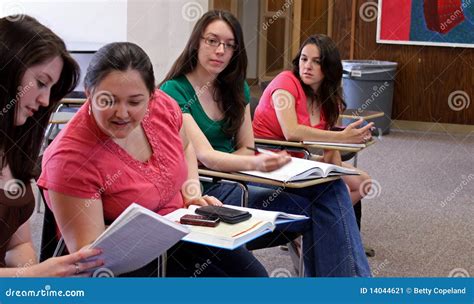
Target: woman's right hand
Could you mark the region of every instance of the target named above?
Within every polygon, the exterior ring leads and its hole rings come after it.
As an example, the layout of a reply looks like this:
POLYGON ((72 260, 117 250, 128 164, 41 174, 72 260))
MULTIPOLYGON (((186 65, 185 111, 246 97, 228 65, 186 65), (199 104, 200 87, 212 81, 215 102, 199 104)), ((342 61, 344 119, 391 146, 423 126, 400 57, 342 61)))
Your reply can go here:
POLYGON ((372 127, 373 129, 374 124, 372 121, 365 126, 360 128, 358 127, 365 121, 362 119, 360 119, 350 124, 341 132, 342 138, 342 142, 347 143, 364 143, 369 141, 372 137, 371 132, 372 127))
POLYGON ((99 255, 103 252, 98 249, 92 249, 84 248, 74 253, 64 256, 51 258, 43 262, 30 267, 25 271, 25 275, 35 277, 90 277, 91 275, 90 271, 105 264, 102 259, 96 259, 92 261, 83 262, 83 260, 99 255))
POLYGON ((255 170, 265 172, 269 172, 278 169, 284 165, 291 161, 291 158, 286 151, 281 151, 274 154, 266 154, 262 153, 255 156, 254 161, 255 166, 255 170))

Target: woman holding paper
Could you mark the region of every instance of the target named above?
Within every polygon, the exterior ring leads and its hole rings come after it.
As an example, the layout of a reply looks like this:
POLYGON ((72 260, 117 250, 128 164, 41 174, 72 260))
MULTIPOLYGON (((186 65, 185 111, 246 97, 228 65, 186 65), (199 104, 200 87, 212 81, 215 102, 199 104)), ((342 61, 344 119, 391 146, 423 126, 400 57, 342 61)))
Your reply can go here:
MULTIPOLYGON (((131 43, 111 43, 96 52, 87 71, 85 82, 87 101, 65 128, 47 149, 43 159, 43 172, 37 184, 47 190, 46 198, 52 209, 69 250, 73 252, 93 242, 105 229, 105 221, 112 221, 134 202, 162 215, 191 204, 202 205, 221 205, 221 201, 209 196, 202 196, 198 180, 196 156, 182 126, 182 115, 174 100, 161 91, 155 89, 153 66, 149 58, 141 48, 131 43)), ((231 251, 180 242, 168 251, 167 276, 192 276, 196 265, 212 261, 201 276, 267 276, 265 269, 246 249, 241 248, 231 251)), ((156 268, 156 264, 145 268, 131 275, 144 276, 153 275, 156 268)))
MULTIPOLYGON (((291 160, 286 153, 256 155, 246 147, 254 146, 254 140, 249 107, 249 88, 245 81, 247 59, 241 26, 236 18, 228 12, 220 11, 209 11, 198 20, 184 50, 174 64, 160 87, 178 102, 183 113, 184 126, 195 148, 198 159, 202 164, 211 169, 230 172, 234 171, 249 170, 273 171, 291 160)), ((370 270, 364 253, 347 189, 341 180, 297 190, 283 189, 273 189, 256 186, 249 186, 249 207, 308 215, 311 219, 305 227, 290 227, 299 232, 304 231, 303 249, 305 254, 305 268, 307 276, 370 276, 370 270)))
POLYGON ((100 250, 85 249, 67 256, 52 258, 38 264, 36 254, 32 243, 29 219, 35 207, 35 199, 30 182, 35 175, 40 148, 44 137, 44 131, 51 113, 61 99, 75 88, 78 77, 78 66, 66 51, 64 41, 34 18, 24 15, 17 15, 0 18, 0 65, 1 69, 0 86, 0 126, 2 134, 0 138, 0 159, 1 163, 0 190, 0 277, 41 277, 90 276, 89 270, 102 265, 103 261, 99 259, 91 262, 82 262, 83 259, 95 257, 100 254, 100 250))
MULTIPOLYGON (((359 120, 349 125, 342 131, 331 131, 337 122, 340 110, 345 107, 341 92, 342 66, 339 52, 335 44, 328 36, 319 34, 309 37, 301 46, 292 63, 293 67, 292 71, 285 71, 276 76, 266 88, 261 97, 254 115, 253 127, 255 136, 259 138, 294 141, 315 141, 349 143, 364 143, 371 139, 372 122, 361 128, 363 120, 359 120)), ((359 170, 360 175, 342 177, 349 189, 353 204, 357 203, 369 192, 371 183, 369 174, 359 170)), ((315 159, 341 165, 340 152, 325 151, 324 157, 315 159)), ((347 163, 342 163, 344 167, 356 169, 347 163)))

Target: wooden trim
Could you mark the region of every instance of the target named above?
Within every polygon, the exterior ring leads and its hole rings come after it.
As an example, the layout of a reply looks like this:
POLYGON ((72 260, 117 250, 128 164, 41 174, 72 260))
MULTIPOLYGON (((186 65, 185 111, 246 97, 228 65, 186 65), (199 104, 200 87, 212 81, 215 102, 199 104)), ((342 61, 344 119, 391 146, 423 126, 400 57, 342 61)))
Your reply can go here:
POLYGON ((241 21, 241 17, 242 15, 240 10, 239 9, 239 4, 237 0, 231 0, 231 12, 236 16, 239 21, 241 21))
MULTIPOLYGON (((259 79, 259 81, 264 81, 265 75, 265 58, 264 54, 266 53, 266 43, 264 38, 263 37, 264 33, 260 33, 258 36, 258 58, 257 75, 259 79)), ((265 20, 265 8, 267 0, 261 0, 263 1, 259 1, 259 21, 258 26, 259 24, 258 32, 259 32, 263 31, 262 26, 265 20)))
POLYGON ((391 124, 391 130, 409 131, 432 132, 451 133, 466 134, 474 134, 474 125, 466 125, 456 124, 440 123, 424 122, 401 120, 393 120, 391 124))
POLYGON ((351 10, 352 14, 351 21, 351 34, 350 53, 350 58, 348 59, 352 60, 354 59, 355 43, 355 39, 356 23, 356 19, 357 13, 356 15, 357 7, 357 0, 352 0, 352 6, 351 10))
POLYGON ((301 16, 302 4, 302 0, 294 0, 293 8, 292 29, 291 55, 291 59, 292 58, 297 54, 301 41, 300 42, 301 24, 301 16))
MULTIPOLYGON (((288 63, 291 62, 292 48, 292 47, 286 48, 291 45, 291 39, 292 35, 291 24, 291 18, 292 12, 285 11, 285 32, 285 42, 284 47, 285 49, 284 53, 286 64, 284 63, 283 69, 287 69, 291 67, 288 63)), ((290 5, 290 10, 292 10, 292 8, 290 5)))
POLYGON ((334 0, 328 0, 328 17, 327 34, 328 36, 332 37, 333 28, 334 10, 334 4, 335 6, 334 0))

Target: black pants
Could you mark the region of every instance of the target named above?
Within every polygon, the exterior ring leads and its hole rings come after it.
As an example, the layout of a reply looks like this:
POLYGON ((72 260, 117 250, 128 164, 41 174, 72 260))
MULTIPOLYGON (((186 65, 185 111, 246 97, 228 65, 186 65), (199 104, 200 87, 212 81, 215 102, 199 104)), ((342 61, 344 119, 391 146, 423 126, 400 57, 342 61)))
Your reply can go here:
POLYGON ((168 251, 168 260, 166 272, 166 277, 267 277, 268 275, 265 269, 261 264, 244 246, 233 250, 229 250, 199 245, 187 242, 179 242, 168 251))
MULTIPOLYGON (((187 242, 179 242, 167 251, 167 256, 166 277, 266 277, 269 275, 261 264, 245 247, 241 247, 234 250, 230 250, 215 248, 187 242)), ((157 277, 158 260, 156 259, 138 270, 120 275, 120 277, 157 277)))

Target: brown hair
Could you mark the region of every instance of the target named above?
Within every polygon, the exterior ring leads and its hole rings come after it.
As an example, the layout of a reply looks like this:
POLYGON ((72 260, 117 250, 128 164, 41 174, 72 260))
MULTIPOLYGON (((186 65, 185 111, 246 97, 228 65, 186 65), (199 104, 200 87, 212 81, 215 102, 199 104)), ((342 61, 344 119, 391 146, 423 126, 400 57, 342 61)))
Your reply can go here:
POLYGON ((76 87, 79 77, 79 67, 69 54, 62 39, 32 17, 25 15, 18 15, 0 18, 0 67, 1 71, 0 84, 0 129, 2 133, 0 137, 0 149, 3 153, 1 160, 1 167, 9 166, 14 177, 26 182, 34 176, 34 170, 38 168, 37 161, 44 135, 51 113, 61 99, 76 87), (57 56, 63 59, 63 66, 59 80, 51 89, 49 106, 45 107, 40 107, 36 113, 21 126, 15 126, 16 113, 18 108, 18 101, 21 97, 22 92, 21 83, 26 70, 33 66, 47 62, 57 56), (11 107, 15 110, 7 111, 11 107))
POLYGON ((66 50, 63 40, 35 19, 26 15, 4 17, 0 19, 0 67, 2 75, 0 79, 0 105, 1 109, 0 128, 2 134, 0 138, 0 149, 4 154, 1 159, 1 167, 9 166, 13 176, 25 182, 33 178, 35 169, 39 169, 38 156, 44 136, 44 132, 49 120, 49 116, 60 100, 75 88, 79 77, 79 67, 66 50), (47 62, 57 56, 61 57, 63 61, 63 68, 58 82, 51 88, 50 101, 48 107, 41 107, 22 126, 15 126, 15 120, 18 107, 18 101, 22 94, 20 86, 26 70, 32 66, 47 62), (7 111, 11 107, 15 110, 7 111))
POLYGON ((343 99, 341 87, 341 83, 343 71, 340 55, 336 45, 331 38, 322 34, 315 34, 306 39, 300 47, 298 52, 292 62, 294 75, 298 78, 307 96, 312 98, 313 102, 320 106, 329 128, 333 127, 337 122, 341 109, 345 109, 346 105, 343 99), (317 92, 314 92, 311 87, 303 83, 299 74, 299 63, 301 54, 304 47, 309 44, 314 44, 319 48, 321 65, 321 69, 324 76, 323 80, 317 92))
POLYGON ((229 136, 235 136, 243 122, 246 103, 244 93, 244 87, 247 64, 247 57, 244 44, 242 29, 237 19, 230 13, 226 11, 216 10, 211 10, 203 15, 198 21, 194 27, 190 37, 182 53, 175 62, 163 81, 160 86, 165 82, 191 72, 196 68, 198 61, 198 51, 201 39, 207 26, 215 20, 221 20, 227 23, 233 32, 236 45, 235 49, 228 65, 217 77, 215 84, 216 89, 213 93, 214 100, 218 102, 220 109, 225 114, 223 131, 229 136))

